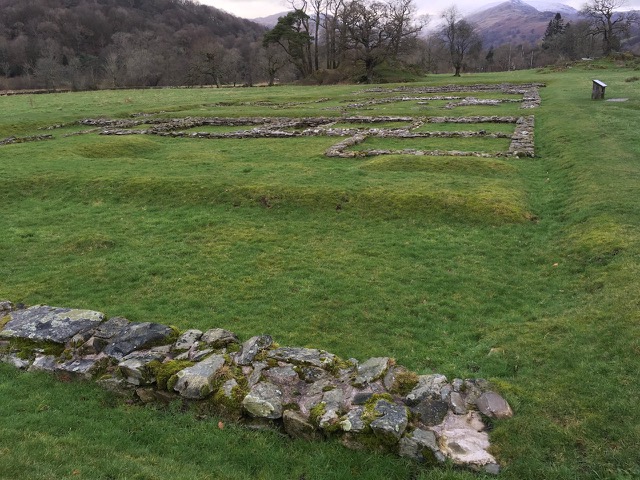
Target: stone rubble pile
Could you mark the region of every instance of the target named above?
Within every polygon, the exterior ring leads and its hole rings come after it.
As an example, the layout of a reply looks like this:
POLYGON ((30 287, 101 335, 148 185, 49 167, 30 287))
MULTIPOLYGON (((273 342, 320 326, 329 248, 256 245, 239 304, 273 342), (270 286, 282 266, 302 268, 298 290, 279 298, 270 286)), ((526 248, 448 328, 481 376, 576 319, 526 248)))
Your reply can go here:
POLYGON ((269 335, 255 336, 242 343, 234 333, 218 328, 203 332, 195 329, 179 332, 174 328, 155 323, 133 323, 121 317, 108 318, 101 312, 45 306, 14 306, 10 301, 0 301, 0 360, 21 369, 47 371, 66 378, 92 379, 104 387, 142 403, 179 401, 196 406, 204 406, 246 423, 267 425, 282 429, 292 437, 311 440, 332 437, 339 438, 346 446, 394 453, 422 462, 438 463, 448 461, 477 470, 498 473, 499 465, 491 453, 485 420, 511 418, 512 412, 507 402, 483 379, 449 379, 439 374, 417 375, 386 357, 371 358, 363 362, 352 359, 345 361, 328 352, 319 349, 278 346, 269 335))
MULTIPOLYGON (((384 116, 346 116, 338 119, 333 117, 279 118, 250 117, 236 118, 212 117, 189 117, 184 119, 143 121, 133 120, 86 119, 79 122, 81 125, 99 127, 101 135, 124 135, 149 134, 179 138, 225 139, 238 138, 284 138, 316 136, 350 137, 327 149, 325 155, 329 157, 350 158, 395 154, 433 156, 519 157, 535 157, 535 150, 533 130, 535 117, 496 116, 436 117, 384 116), (512 142, 507 152, 480 152, 452 150, 402 149, 370 149, 354 151, 348 149, 365 141, 367 137, 416 139, 433 137, 442 138, 466 138, 475 137, 498 138, 511 138, 512 142), (466 124, 479 123, 515 123, 516 127, 513 134, 499 133, 488 133, 484 130, 476 131, 434 131, 426 132, 414 131, 427 123, 435 124, 444 123, 466 124), (186 131, 200 126, 253 126, 251 129, 228 132, 192 132, 186 131), (131 129, 144 124, 156 125, 147 129, 131 129), (350 127, 335 127, 339 124, 353 124, 358 126, 350 127), (388 123, 398 123, 399 127, 389 127, 388 123), (376 124, 388 124, 384 127, 376 127, 376 124)), ((96 130, 86 130, 90 133, 96 130)))
POLYGON ((513 134, 508 154, 513 157, 535 157, 534 127, 535 125, 535 116, 525 116, 518 119, 515 130, 513 134))
POLYGON ((35 136, 17 137, 13 136, 0 140, 0 146, 8 145, 13 144, 49 140, 53 139, 53 135, 33 135, 35 136))
POLYGON ((376 87, 363 90, 358 93, 402 93, 425 94, 459 93, 468 92, 498 92, 508 94, 525 94, 529 92, 547 86, 543 83, 533 83, 515 84, 505 83, 503 84, 489 84, 457 85, 453 84, 442 86, 422 86, 418 87, 412 86, 403 86, 390 88, 376 87))

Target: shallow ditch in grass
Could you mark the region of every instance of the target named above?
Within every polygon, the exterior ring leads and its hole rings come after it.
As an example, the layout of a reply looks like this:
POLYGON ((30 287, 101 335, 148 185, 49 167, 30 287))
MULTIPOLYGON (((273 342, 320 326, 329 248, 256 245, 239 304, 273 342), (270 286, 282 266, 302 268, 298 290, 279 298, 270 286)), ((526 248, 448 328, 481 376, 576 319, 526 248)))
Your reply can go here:
POLYGON ((439 150, 444 151, 454 151, 479 152, 493 154, 500 152, 507 152, 511 143, 510 139, 480 137, 466 138, 385 138, 369 137, 363 142, 357 145, 348 148, 348 151, 389 150, 398 150, 411 149, 427 151, 439 150))

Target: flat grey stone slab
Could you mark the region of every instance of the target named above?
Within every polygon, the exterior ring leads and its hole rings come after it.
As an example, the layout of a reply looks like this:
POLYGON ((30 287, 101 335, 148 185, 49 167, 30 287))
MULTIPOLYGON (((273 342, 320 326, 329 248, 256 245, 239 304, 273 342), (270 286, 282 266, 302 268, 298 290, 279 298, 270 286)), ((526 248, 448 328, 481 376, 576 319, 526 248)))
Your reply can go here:
POLYGON ((184 351, 191 349, 194 345, 202 336, 203 332, 197 329, 190 329, 181 334, 179 338, 175 341, 174 348, 175 350, 184 351))
POLYGON ((61 308, 41 305, 22 310, 14 311, 9 313, 10 320, 0 332, 0 337, 11 338, 23 338, 35 341, 49 341, 64 344, 77 334, 89 331, 99 326, 105 320, 105 315, 99 312, 88 310, 61 308))
POLYGON ((224 347, 232 343, 237 343, 239 342, 238 338, 235 333, 229 331, 224 329, 219 328, 215 328, 206 331, 200 339, 203 342, 210 345, 215 348, 224 347))
POLYGON ((125 356, 134 351, 153 343, 160 343, 170 337, 173 332, 171 328, 161 324, 145 322, 143 323, 131 323, 110 339, 111 343, 104 348, 103 352, 108 355, 117 359, 121 359, 125 356))
POLYGON ((305 348, 289 347, 281 347, 269 353, 269 357, 278 360, 283 361, 297 365, 308 365, 321 368, 333 365, 335 361, 335 355, 322 350, 305 348))
POLYGON ((390 436, 398 440, 403 435, 408 423, 407 409, 403 406, 383 400, 379 400, 375 407, 375 411, 380 417, 370 423, 370 427, 376 435, 385 437, 390 436))
POLYGON ((213 383, 220 369, 224 366, 225 360, 222 355, 214 355, 193 366, 185 368, 176 374, 178 379, 173 389, 182 396, 189 399, 202 399, 213 393, 213 383))
POLYGON ((375 357, 369 359, 363 363, 358 365, 357 370, 357 375, 354 381, 354 385, 358 386, 362 386, 374 381, 383 376, 389 365, 389 357, 375 357))
POLYGON ((75 359, 56 365, 55 371, 58 372, 67 373, 80 378, 88 380, 92 378, 95 371, 100 368, 100 367, 106 359, 106 357, 101 355, 95 355, 97 356, 86 357, 75 359))

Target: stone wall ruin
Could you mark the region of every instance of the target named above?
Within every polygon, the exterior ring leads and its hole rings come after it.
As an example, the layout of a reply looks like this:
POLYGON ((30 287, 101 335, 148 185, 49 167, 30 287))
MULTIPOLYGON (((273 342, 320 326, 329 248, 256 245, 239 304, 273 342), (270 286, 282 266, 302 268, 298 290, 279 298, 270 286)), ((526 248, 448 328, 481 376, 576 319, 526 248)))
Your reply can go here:
POLYGON ((292 437, 309 440, 336 438, 349 448, 364 448, 382 452, 390 452, 422 462, 434 464, 449 462, 479 471, 498 473, 500 466, 491 453, 486 421, 511 417, 512 411, 507 402, 483 379, 448 379, 438 373, 418 375, 386 357, 371 358, 363 362, 353 359, 345 360, 320 349, 278 346, 269 335, 255 336, 243 342, 233 333, 218 327, 203 331, 192 329, 181 332, 172 327, 155 323, 134 323, 120 317, 109 318, 101 312, 39 305, 30 307, 0 300, 0 361, 28 371, 47 371, 67 380, 73 378, 91 380, 111 391, 138 403, 178 401, 193 407, 204 406, 239 422, 281 429, 292 437))
MULTIPOLYGON (((343 106, 327 108, 323 110, 340 110, 341 116, 323 116, 302 118, 276 117, 193 117, 171 119, 153 118, 143 113, 135 114, 129 119, 83 119, 74 124, 90 128, 63 135, 68 136, 91 134, 110 135, 152 135, 176 138, 202 139, 293 138, 315 136, 348 137, 329 148, 325 153, 327 157, 352 158, 394 154, 432 156, 463 156, 519 158, 535 156, 534 133, 534 115, 528 115, 507 117, 495 116, 438 117, 434 116, 353 116, 348 111, 355 109, 367 109, 379 105, 400 102, 414 102, 420 105, 428 105, 429 101, 446 100, 450 102, 443 108, 448 110, 463 106, 493 106, 505 103, 520 103, 521 109, 536 109, 541 103, 538 89, 544 84, 506 84, 450 85, 439 87, 419 87, 373 88, 360 91, 356 95, 387 94, 394 95, 347 102, 343 106), (465 138, 474 137, 497 138, 511 138, 511 143, 507 151, 487 152, 464 151, 454 148, 447 150, 417 149, 379 149, 349 150, 354 146, 365 142, 368 137, 404 139, 437 138, 465 138), (510 134, 464 130, 463 125, 469 123, 514 123, 514 132, 510 134), (416 132, 425 123, 452 123, 461 124, 461 131, 446 131, 416 132), (462 93, 488 93, 521 95, 521 99, 479 99, 462 93), (236 131, 218 132, 192 131, 200 127, 223 127, 237 127, 236 131), (353 127, 337 127, 338 124, 353 124, 353 127), (393 122, 398 123, 399 127, 388 127, 393 122), (388 124, 382 128, 375 124, 388 124)), ((13 137, 0 141, 0 146, 11 143, 53 139, 53 135, 38 135, 17 139, 13 137)), ((45 130, 56 130, 70 125, 52 125, 45 130)), ((299 103, 277 105, 281 108, 296 107, 299 103)), ((324 98, 310 103, 323 103, 330 99, 324 98)), ((241 102, 241 106, 250 106, 251 102, 241 102)), ((265 102, 256 102, 255 106, 264 106, 265 102)), ((277 104, 268 103, 275 109, 277 104)))

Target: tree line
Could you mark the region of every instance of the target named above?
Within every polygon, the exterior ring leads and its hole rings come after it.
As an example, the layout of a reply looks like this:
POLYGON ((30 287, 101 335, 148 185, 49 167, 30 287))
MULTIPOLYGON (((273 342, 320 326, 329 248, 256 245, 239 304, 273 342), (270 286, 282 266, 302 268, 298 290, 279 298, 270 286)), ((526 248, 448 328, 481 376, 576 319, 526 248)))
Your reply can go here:
POLYGON ((266 28, 222 11, 187 0, 0 0, 0 88, 44 88, 65 87, 83 89, 106 87, 177 85, 200 83, 216 83, 209 70, 201 67, 207 55, 218 55, 224 51, 226 81, 250 82, 253 75, 259 75, 260 67, 256 62, 266 28))
POLYGON ((366 82, 403 78, 398 72, 418 76, 429 73, 500 70, 535 67, 619 50, 638 22, 634 12, 617 12, 622 0, 592 0, 583 8, 581 21, 566 22, 559 13, 552 17, 543 38, 535 44, 483 45, 480 32, 453 6, 445 10, 437 20, 418 15, 414 0, 289 0, 289 10, 271 30, 192 0, 0 0, 0 89, 31 88, 65 88, 82 89, 140 86, 185 85, 253 85, 260 82, 271 84, 296 80, 320 84, 344 81, 366 82), (430 20, 438 26, 427 30, 430 20))

